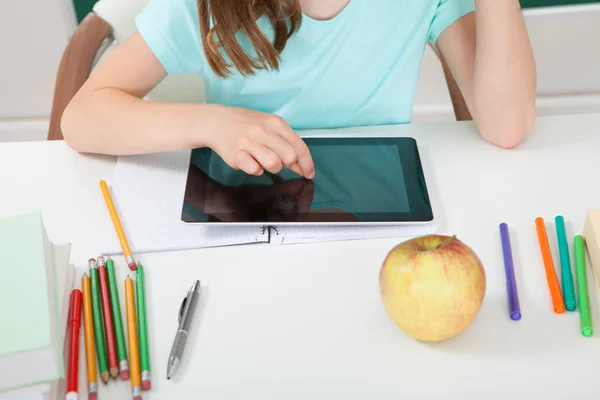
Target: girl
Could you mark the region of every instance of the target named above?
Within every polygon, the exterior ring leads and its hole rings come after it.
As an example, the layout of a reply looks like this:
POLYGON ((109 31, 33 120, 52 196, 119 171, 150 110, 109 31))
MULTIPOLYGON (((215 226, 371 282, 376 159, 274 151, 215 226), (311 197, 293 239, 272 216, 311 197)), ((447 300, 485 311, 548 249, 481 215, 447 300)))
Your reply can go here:
POLYGON ((122 155, 210 147, 231 167, 255 175, 287 168, 310 180, 314 175, 314 165, 307 147, 294 130, 303 129, 410 123, 414 92, 425 46, 429 40, 447 65, 483 138, 494 145, 509 149, 521 142, 531 129, 535 118, 536 75, 533 56, 518 0, 212 0, 151 0, 136 20, 138 31, 101 64, 67 107, 62 119, 62 130, 67 143, 77 151, 122 155), (206 104, 167 104, 142 100, 167 74, 200 74, 206 84, 206 104))

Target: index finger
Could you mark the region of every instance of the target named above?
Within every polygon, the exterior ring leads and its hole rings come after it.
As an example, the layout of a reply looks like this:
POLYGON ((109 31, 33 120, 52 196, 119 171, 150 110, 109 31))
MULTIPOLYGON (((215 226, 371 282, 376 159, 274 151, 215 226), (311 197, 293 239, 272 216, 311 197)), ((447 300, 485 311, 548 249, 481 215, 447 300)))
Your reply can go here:
POLYGON ((314 162, 307 145, 301 137, 282 119, 280 119, 280 124, 279 129, 276 130, 280 136, 288 142, 295 150, 298 156, 297 163, 302 171, 304 177, 311 179, 315 176, 315 171, 314 162))

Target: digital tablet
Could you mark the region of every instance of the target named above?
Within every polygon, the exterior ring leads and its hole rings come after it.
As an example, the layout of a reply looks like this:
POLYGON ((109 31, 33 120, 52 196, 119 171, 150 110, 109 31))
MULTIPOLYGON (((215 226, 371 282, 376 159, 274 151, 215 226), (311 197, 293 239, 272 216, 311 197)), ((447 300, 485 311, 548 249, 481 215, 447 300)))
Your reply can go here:
POLYGON ((224 224, 280 224, 293 223, 334 224, 381 223, 390 224, 425 223, 433 221, 433 212, 416 141, 412 138, 318 137, 303 138, 309 149, 315 165, 315 177, 309 180, 302 177, 287 168, 276 174, 266 172, 259 176, 252 176, 228 166, 219 155, 208 148, 192 150, 181 217, 185 223, 224 224))

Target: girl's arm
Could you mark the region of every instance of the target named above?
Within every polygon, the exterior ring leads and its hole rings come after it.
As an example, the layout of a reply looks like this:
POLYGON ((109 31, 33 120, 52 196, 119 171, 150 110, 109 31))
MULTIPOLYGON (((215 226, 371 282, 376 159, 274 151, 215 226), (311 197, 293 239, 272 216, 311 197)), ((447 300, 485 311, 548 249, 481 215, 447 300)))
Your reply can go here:
POLYGON ((482 137, 491 143, 503 148, 511 148, 517 145, 528 135, 534 124, 537 80, 534 58, 521 8, 518 0, 475 0, 476 12, 463 17, 443 32, 437 42, 437 49, 444 58, 458 85, 482 137))
POLYGON ((66 142, 76 151, 117 155, 121 155, 185 149, 203 145, 211 127, 206 123, 202 125, 200 121, 211 121, 203 117, 211 114, 209 107, 202 105, 187 105, 155 103, 142 100, 166 75, 162 66, 140 36, 137 34, 117 48, 104 63, 100 64, 68 105, 61 119, 61 126, 66 142))
POLYGON ((61 119, 61 128, 66 142, 74 149, 80 152, 116 155, 126 155, 191 149, 201 147, 211 147, 230 166, 250 174, 261 174, 266 170, 277 174, 282 168, 289 168, 300 175, 310 178, 314 177, 314 165, 307 146, 285 121, 277 116, 244 109, 208 104, 176 104, 146 101, 142 98, 165 78, 166 73, 162 65, 138 33, 122 44, 99 66, 68 105, 61 119))

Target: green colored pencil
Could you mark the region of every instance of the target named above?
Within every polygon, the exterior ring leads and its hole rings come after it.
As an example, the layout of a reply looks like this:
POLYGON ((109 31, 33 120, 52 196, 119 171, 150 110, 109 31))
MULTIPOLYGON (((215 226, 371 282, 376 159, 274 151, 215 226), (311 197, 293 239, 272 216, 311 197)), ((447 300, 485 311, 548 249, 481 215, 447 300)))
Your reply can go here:
POLYGON ((139 261, 136 272, 136 294, 137 300, 136 304, 137 308, 137 312, 139 337, 140 361, 142 384, 142 390, 147 391, 151 389, 150 368, 150 362, 148 336, 147 321, 145 298, 145 286, 144 269, 139 261))
POLYGON ((103 317, 101 305, 101 297, 97 267, 97 263, 95 259, 91 258, 88 263, 89 267, 90 283, 91 288, 92 306, 93 322, 94 328, 98 365, 102 381, 106 384, 109 379, 108 361, 107 357, 105 339, 105 334, 103 324, 103 317))
POLYGON ((585 255, 584 238, 580 235, 576 235, 574 238, 575 258, 576 268, 576 275, 580 308, 580 317, 582 333, 583 335, 588 337, 593 336, 593 331, 587 282, 586 264, 585 255))
POLYGON ((109 285, 113 322, 115 330, 116 345, 121 379, 125 381, 129 379, 129 369, 126 344, 122 319, 119 296, 117 282, 116 273, 112 259, 108 258, 106 263, 109 285))

